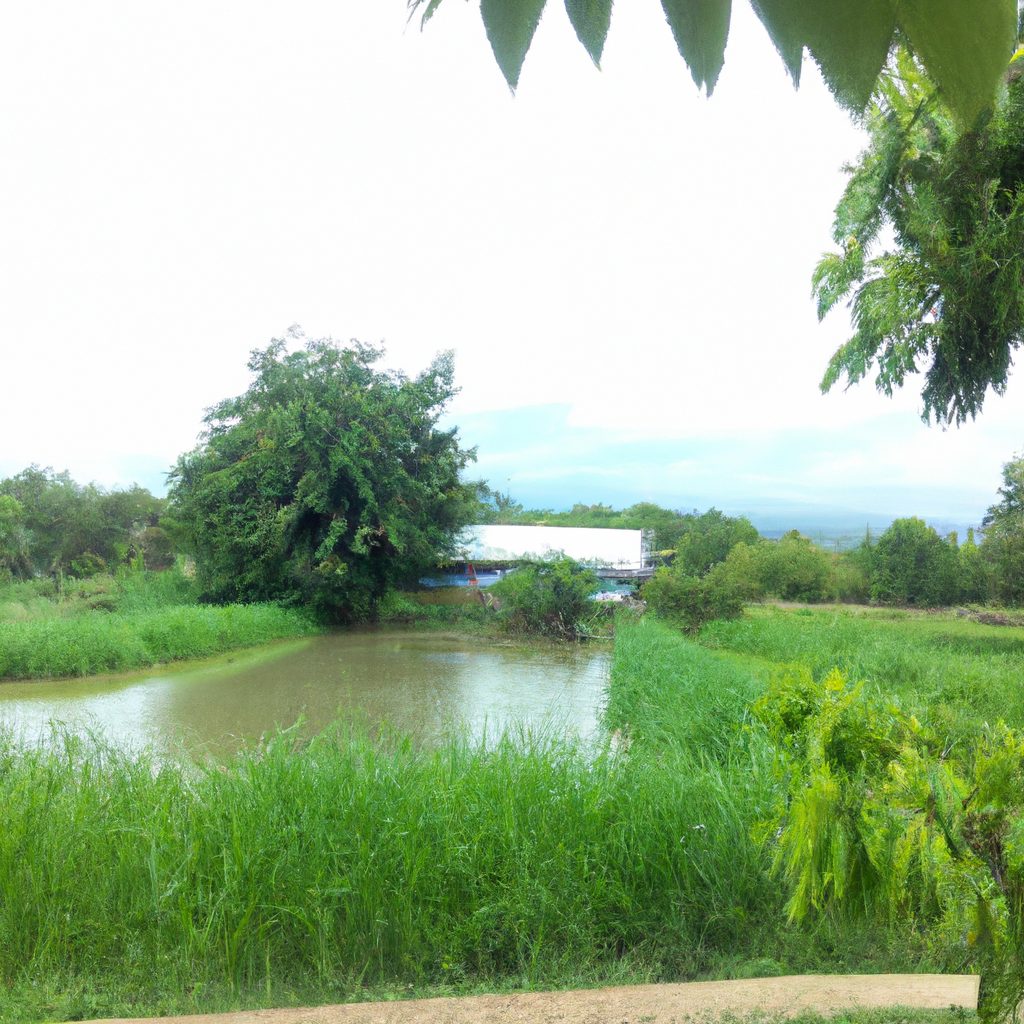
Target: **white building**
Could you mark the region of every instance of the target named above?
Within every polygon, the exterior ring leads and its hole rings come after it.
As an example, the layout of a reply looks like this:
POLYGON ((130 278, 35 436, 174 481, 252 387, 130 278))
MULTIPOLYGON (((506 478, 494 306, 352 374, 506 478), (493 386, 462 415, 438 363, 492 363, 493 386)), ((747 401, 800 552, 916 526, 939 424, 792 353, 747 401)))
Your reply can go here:
POLYGON ((643 569, 645 556, 643 530, 543 526, 483 525, 468 528, 461 536, 461 556, 472 562, 510 562, 522 559, 539 560, 557 553, 562 553, 576 561, 595 568, 612 568, 626 570, 643 569))

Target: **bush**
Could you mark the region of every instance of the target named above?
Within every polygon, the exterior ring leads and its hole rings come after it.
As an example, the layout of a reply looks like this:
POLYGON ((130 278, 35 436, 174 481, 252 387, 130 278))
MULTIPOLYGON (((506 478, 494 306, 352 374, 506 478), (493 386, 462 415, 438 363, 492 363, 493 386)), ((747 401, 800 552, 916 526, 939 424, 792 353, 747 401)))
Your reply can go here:
MULTIPOLYGON (((973 529, 969 529, 965 542, 960 547, 958 552, 961 599, 965 601, 984 603, 992 599, 997 589, 1006 580, 1005 575, 998 578, 991 558, 985 557, 992 552, 986 552, 976 543, 973 529)), ((1012 567, 1017 568, 1019 560, 1012 567)))
POLYGON ((736 590, 748 600, 757 600, 766 596, 788 601, 817 602, 826 600, 839 601, 866 601, 869 593, 869 578, 860 566, 847 556, 840 556, 822 550, 794 530, 786 534, 779 540, 762 540, 752 546, 740 541, 730 552, 724 564, 724 572, 734 580, 736 590))
POLYGON ((651 609, 663 618, 692 632, 697 632, 705 623, 717 619, 735 618, 742 614, 749 591, 749 582, 737 572, 735 559, 732 565, 727 561, 716 565, 702 577, 687 574, 681 565, 660 569, 642 588, 641 595, 651 609))
POLYGON ((725 560, 730 551, 741 543, 754 546, 760 538, 758 532, 745 517, 730 517, 713 508, 702 514, 692 516, 685 532, 678 541, 674 564, 680 565, 685 573, 692 575, 703 575, 714 565, 725 560))
POLYGON ((833 557, 830 575, 824 593, 825 600, 836 602, 865 603, 870 599, 870 577, 856 560, 844 553, 833 557))
POLYGON ((871 599, 883 603, 909 603, 926 606, 949 605, 959 598, 959 562, 955 536, 947 543, 920 518, 896 519, 879 540, 874 552, 874 567, 872 575, 871 599))
POLYGON ((824 598, 832 570, 830 556, 793 529, 777 541, 763 540, 751 550, 752 567, 760 591, 783 600, 816 602, 824 598))
POLYGON ((508 632, 520 634, 544 634, 576 639, 585 634, 584 621, 595 616, 595 610, 590 598, 599 589, 599 581, 595 573, 563 555, 547 561, 522 565, 489 588, 500 604, 499 620, 508 632))
POLYGON ((494 615, 479 600, 471 599, 466 587, 445 587, 433 592, 412 594, 392 590, 379 602, 377 610, 378 621, 391 624, 425 624, 429 626, 441 626, 465 628, 482 624, 494 615))

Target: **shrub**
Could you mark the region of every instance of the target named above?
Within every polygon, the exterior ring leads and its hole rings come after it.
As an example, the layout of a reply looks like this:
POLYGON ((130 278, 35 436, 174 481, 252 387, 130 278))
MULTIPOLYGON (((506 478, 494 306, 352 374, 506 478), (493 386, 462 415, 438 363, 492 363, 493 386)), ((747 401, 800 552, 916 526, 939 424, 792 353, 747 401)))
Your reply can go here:
POLYGON ((653 578, 644 585, 641 593, 650 608, 663 618, 692 632, 697 632, 705 623, 717 619, 735 618, 742 614, 750 585, 736 570, 735 560, 731 566, 728 561, 716 565, 702 577, 687 574, 681 565, 659 569, 653 578))
POLYGON ((953 604, 959 597, 959 574, 958 551, 954 535, 948 543, 920 518, 896 519, 879 540, 874 552, 874 567, 872 575, 871 599, 883 603, 909 603, 928 606, 953 604))
POLYGON ((844 553, 833 557, 829 576, 824 593, 825 600, 838 602, 866 603, 870 596, 870 576, 857 561, 844 553))
POLYGON ((703 514, 692 517, 685 532, 678 541, 674 564, 680 565, 685 573, 692 575, 703 575, 714 565, 725 560, 732 549, 739 543, 755 545, 760 537, 755 527, 744 517, 730 517, 713 508, 703 514))
MULTIPOLYGON (((997 578, 993 561, 985 555, 990 554, 976 543, 973 529, 969 529, 965 542, 960 547, 958 552, 961 599, 970 602, 987 602, 995 595, 997 587, 1004 582, 1005 578, 997 578)), ((1018 563, 1012 567, 1016 568, 1018 563)))
POLYGON ((596 614, 590 598, 599 588, 599 581, 594 572, 581 566, 570 558, 561 555, 547 561, 523 565, 493 585, 489 590, 500 602, 499 620, 508 632, 523 634, 546 634, 576 639, 586 632, 582 623, 596 614))
POLYGON ((817 602, 824 598, 832 568, 829 555, 811 543, 809 539, 792 530, 777 541, 763 540, 752 549, 752 567, 760 590, 783 600, 817 602))
POLYGON ((1024 993, 1021 971, 1024 933, 1024 859, 1020 855, 1022 786, 1024 782, 1024 735, 1001 722, 985 726, 961 752, 888 699, 867 692, 837 668, 819 680, 803 665, 790 665, 772 676, 766 694, 751 707, 773 741, 778 788, 776 816, 760 826, 763 837, 774 837, 774 870, 788 881, 790 920, 826 914, 837 920, 873 919, 888 924, 902 917, 933 925, 935 936, 976 946, 986 975, 982 1019, 1005 1019, 1024 993))

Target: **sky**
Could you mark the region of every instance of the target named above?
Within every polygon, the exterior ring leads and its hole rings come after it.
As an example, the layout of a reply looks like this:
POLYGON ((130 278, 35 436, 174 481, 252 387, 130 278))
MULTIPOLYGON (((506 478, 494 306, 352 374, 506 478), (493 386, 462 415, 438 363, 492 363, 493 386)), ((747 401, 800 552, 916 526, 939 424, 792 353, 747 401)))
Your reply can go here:
POLYGON ((247 388, 247 354, 299 323, 309 336, 384 343, 387 365, 415 374, 441 350, 453 349, 460 393, 445 415, 479 456, 473 473, 535 508, 651 500, 676 508, 718 506, 767 528, 848 529, 916 513, 947 529, 977 522, 996 497, 1001 465, 1023 446, 1019 379, 960 430, 924 426, 916 381, 891 400, 866 383, 822 396, 817 386, 831 353, 850 333, 845 310, 818 323, 810 293, 810 271, 830 242, 831 213, 865 138, 832 100, 808 59, 797 92, 748 5, 736 3, 724 70, 712 98, 696 91, 655 0, 621 3, 614 13, 601 71, 594 68, 554 0, 542 20, 513 98, 492 58, 476 4, 447 0, 422 32, 399 0, 143 4, 106 0, 84 5, 11 0, 0 15, 0 477, 36 462, 109 487, 138 482, 162 492, 165 470, 197 441, 204 409, 247 388))

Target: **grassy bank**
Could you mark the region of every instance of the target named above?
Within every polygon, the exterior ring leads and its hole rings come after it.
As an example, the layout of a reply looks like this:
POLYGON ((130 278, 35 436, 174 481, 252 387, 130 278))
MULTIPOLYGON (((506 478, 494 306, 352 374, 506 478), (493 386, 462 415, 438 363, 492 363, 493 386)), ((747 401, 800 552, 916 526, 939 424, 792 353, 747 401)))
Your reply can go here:
POLYGON ((301 612, 272 605, 202 606, 195 602, 189 581, 176 572, 138 574, 120 579, 104 577, 72 582, 57 593, 51 581, 10 585, 0 595, 0 679, 65 677, 141 668, 159 663, 202 657, 284 638, 308 636, 320 629, 301 612))
POLYGON ((733 656, 749 656, 743 662, 766 673, 776 665, 800 662, 819 675, 837 666, 875 691, 893 696, 923 721, 941 729, 976 728, 981 722, 1003 720, 1013 727, 1024 727, 1024 628, 985 625, 953 613, 929 614, 890 610, 803 609, 793 610, 769 607, 751 609, 739 620, 714 622, 701 629, 700 645, 733 656))
POLYGON ((0 752, 0 804, 5 810, 0 846, 0 981, 10 1021, 177 1012, 401 995, 827 971, 962 970, 973 962, 966 946, 938 941, 907 919, 874 925, 828 917, 788 926, 785 882, 771 870, 773 851, 757 828, 779 797, 772 744, 749 711, 764 691, 769 670, 762 657, 707 649, 650 619, 619 623, 607 720, 630 737, 630 747, 597 754, 561 740, 514 737, 487 750, 456 740, 427 751, 394 734, 379 741, 340 726, 304 745, 289 735, 217 767, 158 763, 64 734, 42 750, 5 745, 0 752))
POLYGON ((495 613, 480 601, 476 591, 466 587, 451 586, 413 592, 394 591, 385 596, 378 608, 379 621, 384 624, 399 625, 425 631, 452 630, 470 633, 495 633, 495 613))

